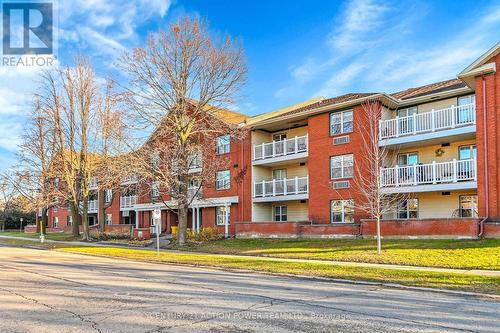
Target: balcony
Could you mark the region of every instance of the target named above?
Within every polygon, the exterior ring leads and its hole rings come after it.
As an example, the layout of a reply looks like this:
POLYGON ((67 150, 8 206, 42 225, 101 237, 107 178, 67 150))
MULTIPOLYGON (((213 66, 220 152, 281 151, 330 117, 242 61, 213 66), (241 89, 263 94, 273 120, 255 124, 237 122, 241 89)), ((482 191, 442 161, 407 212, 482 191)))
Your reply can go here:
POLYGON ((476 130, 475 126, 476 120, 475 105, 473 104, 458 106, 452 106, 448 108, 440 109, 404 117, 398 117, 386 120, 380 120, 379 127, 380 146, 386 146, 409 143, 409 142, 438 139, 444 137, 458 137, 455 139, 460 139, 470 137, 470 134, 474 134, 476 130))
POLYGON ((91 177, 89 185, 90 190, 96 190, 98 187, 98 178, 96 177, 91 177))
POLYGON ((289 179, 274 179, 270 181, 263 181, 255 182, 254 185, 253 202, 270 202, 277 201, 300 200, 308 199, 308 176, 305 177, 297 177, 289 179))
POLYGON ((380 184, 383 193, 410 193, 417 192, 446 191, 477 188, 476 159, 458 160, 455 159, 447 162, 437 162, 433 161, 432 163, 403 166, 398 166, 387 168, 383 168, 380 173, 380 184))
MULTIPOLYGON (((98 200, 88 200, 88 204, 87 213, 97 213, 98 209, 98 200)), ((83 209, 83 204, 84 203, 80 202, 80 209, 83 209)))
POLYGON ((129 196, 124 196, 120 197, 120 209, 124 209, 131 208, 137 204, 137 195, 133 195, 129 196))
POLYGON ((308 135, 297 137, 288 139, 258 144, 254 144, 253 149, 253 165, 270 165, 286 161, 300 159, 306 161, 308 154, 308 135))
POLYGON ((125 177, 120 185, 124 186, 131 185, 138 183, 138 177, 135 175, 132 175, 125 177))

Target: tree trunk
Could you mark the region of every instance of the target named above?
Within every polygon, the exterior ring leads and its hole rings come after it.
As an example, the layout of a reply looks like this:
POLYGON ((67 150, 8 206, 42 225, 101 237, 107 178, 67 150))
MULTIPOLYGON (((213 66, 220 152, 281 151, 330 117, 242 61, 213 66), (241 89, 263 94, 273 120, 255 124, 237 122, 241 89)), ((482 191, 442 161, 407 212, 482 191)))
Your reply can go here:
POLYGON ((80 235, 79 226, 79 217, 76 205, 72 202, 69 205, 70 209, 70 213, 72 218, 72 232, 73 236, 77 237, 80 235))
POLYGON ((179 246, 183 246, 186 244, 187 224, 188 207, 187 204, 182 205, 184 206, 179 205, 178 224, 178 230, 177 234, 178 240, 177 238, 178 244, 179 246))
POLYGON ((105 234, 105 211, 106 207, 105 200, 105 191, 103 190, 99 190, 98 193, 98 220, 99 230, 101 234, 105 234))
POLYGON ((43 208, 42 211, 42 217, 39 221, 40 225, 40 233, 44 235, 45 235, 46 231, 45 229, 45 225, 47 225, 48 219, 47 213, 48 209, 47 208, 43 208))
POLYGON ((376 225, 377 231, 377 254, 380 255, 381 253, 381 227, 380 223, 381 223, 380 219, 380 215, 377 215, 377 221, 376 225))
POLYGON ((82 239, 87 241, 90 240, 90 236, 88 220, 88 199, 84 199, 82 202, 82 217, 83 231, 83 235, 82 239))

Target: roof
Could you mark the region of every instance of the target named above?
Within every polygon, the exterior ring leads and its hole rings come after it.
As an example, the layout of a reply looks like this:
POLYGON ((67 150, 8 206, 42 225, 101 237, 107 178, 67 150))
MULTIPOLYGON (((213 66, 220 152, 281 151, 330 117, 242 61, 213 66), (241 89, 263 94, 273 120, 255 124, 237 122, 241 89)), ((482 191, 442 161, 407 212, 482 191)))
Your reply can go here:
POLYGON ((462 71, 459 75, 460 76, 461 76, 483 65, 487 62, 493 57, 500 53, 500 42, 499 42, 491 48, 474 61, 474 62, 462 71))
POLYGON ((320 100, 317 102, 300 107, 296 108, 284 113, 267 118, 268 119, 277 119, 282 117, 286 117, 306 111, 311 110, 325 106, 333 105, 342 103, 363 98, 374 95, 376 95, 379 93, 350 93, 332 98, 324 99, 320 100))
POLYGON ((391 94, 394 98, 402 100, 413 98, 420 97, 432 94, 456 89, 466 87, 466 84, 462 80, 456 79, 452 79, 418 87, 412 88, 397 92, 391 94))
POLYGON ((249 119, 247 123, 250 124, 276 117, 289 112, 296 109, 310 105, 317 102, 326 99, 323 97, 315 97, 308 100, 281 108, 273 111, 254 116, 249 119))

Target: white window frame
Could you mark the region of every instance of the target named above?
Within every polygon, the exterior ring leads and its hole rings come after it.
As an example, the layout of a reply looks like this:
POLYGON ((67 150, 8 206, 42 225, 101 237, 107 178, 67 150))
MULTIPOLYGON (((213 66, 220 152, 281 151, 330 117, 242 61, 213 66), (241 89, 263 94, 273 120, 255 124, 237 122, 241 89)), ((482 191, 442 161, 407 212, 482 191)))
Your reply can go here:
POLYGON ((59 220, 57 216, 54 216, 53 219, 53 228, 59 228, 59 220))
POLYGON ((353 110, 347 110, 339 112, 334 112, 330 114, 330 136, 331 136, 348 133, 352 133, 353 131, 353 117, 354 115, 353 110), (339 132, 334 130, 334 125, 337 125, 340 124, 340 128, 339 132), (347 123, 351 123, 350 129, 346 130, 345 128, 347 123), (350 115, 350 120, 345 121, 345 119, 349 113, 350 115))
POLYGON ((220 155, 230 153, 230 135, 225 135, 217 137, 217 142, 216 151, 218 155, 220 155))
POLYGON ((228 226, 230 223, 230 207, 228 206, 217 206, 216 209, 216 225, 218 226, 225 225, 224 220, 224 218, 226 210, 227 208, 228 214, 228 226))
POLYGON ((353 154, 347 154, 345 155, 341 155, 331 156, 330 159, 330 179, 333 180, 341 179, 352 178, 354 174, 354 158, 353 154), (340 177, 334 177, 333 166, 336 159, 340 160, 340 165, 341 173, 340 177), (349 168, 351 169, 350 174, 345 170, 349 170, 349 168), (350 167, 349 165, 350 162, 350 167))
POLYGON ((354 221, 354 200, 352 199, 347 199, 343 200, 331 200, 330 203, 330 223, 353 223, 354 221), (341 221, 334 221, 334 213, 340 213, 341 215, 341 221), (340 212, 334 212, 334 203, 340 203, 340 212), (346 216, 347 218, 350 214, 350 221, 347 221, 346 216))
POLYGON ((416 197, 411 199, 407 199, 402 201, 397 204, 396 213, 396 219, 402 220, 418 218, 419 214, 419 201, 416 197), (410 209, 410 201, 415 201, 416 203, 416 209, 410 209), (402 204, 406 201, 406 205, 405 209, 401 209, 402 204), (405 213, 407 217, 402 217, 401 218, 400 213, 405 213), (415 212, 415 216, 411 218, 411 212, 415 212))
POLYGON ((230 174, 230 170, 224 170, 220 171, 217 171, 216 176, 216 190, 225 190, 230 189, 230 182, 231 178, 230 174))
POLYGON ((72 226, 73 224, 73 220, 71 215, 68 215, 67 224, 68 226, 72 226))
POLYGON ((105 215, 105 225, 112 225, 112 213, 108 213, 106 214, 105 215))
POLYGON ((474 194, 467 194, 463 195, 459 195, 459 212, 460 217, 466 217, 477 218, 478 216, 478 196, 474 194), (463 208, 463 203, 462 199, 468 197, 472 198, 471 199, 470 204, 471 202, 471 209, 470 207, 471 212, 471 216, 463 216, 463 215, 462 211, 466 209, 463 208))
POLYGON ((273 209, 273 220, 276 222, 284 222, 288 220, 288 210, 286 205, 280 205, 278 206, 274 206, 273 209))
POLYGON ((153 181, 151 185, 151 196, 152 198, 156 198, 160 197, 160 183, 157 181, 153 181))
POLYGON ((113 193, 112 189, 105 189, 104 193, 105 201, 106 203, 110 203, 112 200, 113 193))
POLYGON ((160 166, 160 153, 158 152, 153 152, 151 155, 151 164, 153 167, 154 168, 158 169, 160 166))

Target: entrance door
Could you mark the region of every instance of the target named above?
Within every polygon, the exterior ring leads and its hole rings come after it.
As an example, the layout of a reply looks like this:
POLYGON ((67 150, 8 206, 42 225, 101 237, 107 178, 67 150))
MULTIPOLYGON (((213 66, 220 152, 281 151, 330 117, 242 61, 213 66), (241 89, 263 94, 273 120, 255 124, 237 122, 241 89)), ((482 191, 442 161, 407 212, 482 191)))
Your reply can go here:
MULTIPOLYGON (((399 175, 399 183, 410 183, 414 182, 415 178, 416 168, 409 166, 414 166, 418 164, 418 153, 414 152, 409 152, 411 153, 406 153, 398 154, 398 164, 401 168, 398 169, 399 175)), ((418 177, 418 173, 416 176, 418 177)))

